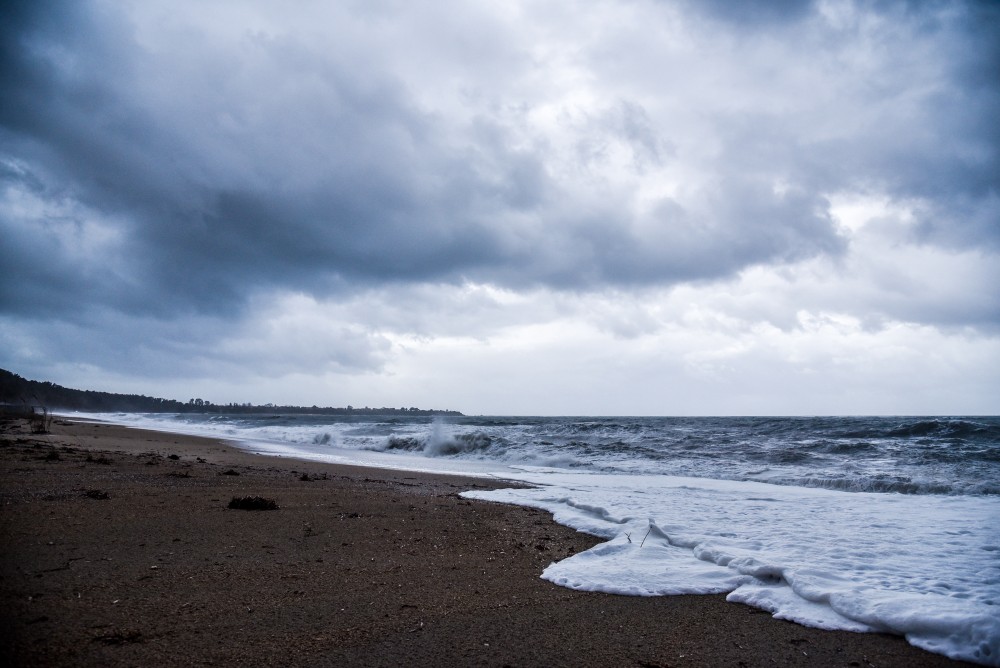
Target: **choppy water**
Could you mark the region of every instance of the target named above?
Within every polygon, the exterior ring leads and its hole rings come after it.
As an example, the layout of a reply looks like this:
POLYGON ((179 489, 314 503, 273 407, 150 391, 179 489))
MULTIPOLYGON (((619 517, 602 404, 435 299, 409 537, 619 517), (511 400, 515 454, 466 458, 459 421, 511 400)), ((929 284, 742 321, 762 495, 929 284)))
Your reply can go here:
POLYGON ((1000 417, 933 417, 911 418, 882 417, 706 418, 527 418, 521 417, 387 418, 323 416, 137 415, 105 416, 165 429, 182 429, 234 439, 279 443, 298 448, 313 456, 346 451, 395 453, 456 460, 492 462, 509 466, 542 466, 609 473, 678 475, 858 491, 974 495, 1000 495, 1000 417))
POLYGON ((234 439, 253 451, 321 460, 491 475, 535 484, 535 488, 469 492, 466 496, 545 508, 560 522, 608 540, 597 547, 549 566, 541 576, 565 587, 631 595, 727 592, 730 600, 766 609, 778 617, 821 628, 898 633, 920 647, 956 658, 1000 667, 1000 417, 644 418, 555 418, 469 417, 445 419, 312 416, 175 416, 120 414, 101 416, 116 423, 234 439))

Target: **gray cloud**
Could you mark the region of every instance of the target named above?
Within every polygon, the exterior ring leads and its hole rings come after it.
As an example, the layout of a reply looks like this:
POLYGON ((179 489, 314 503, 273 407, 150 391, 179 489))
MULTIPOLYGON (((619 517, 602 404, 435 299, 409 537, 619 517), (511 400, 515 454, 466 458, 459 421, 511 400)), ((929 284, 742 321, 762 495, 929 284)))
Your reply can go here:
POLYGON ((743 28, 755 28, 796 22, 805 18, 815 6, 814 0, 753 0, 735 3, 722 0, 688 2, 689 11, 703 13, 715 19, 743 28))
MULTIPOLYGON (((1000 12, 995 3, 599 2, 586 11, 568 13, 530 4, 513 11, 469 5, 420 9, 389 3, 303 4, 293 14, 250 2, 218 13, 193 5, 12 4, 0 31, 0 273, 16 279, 0 281, 0 337, 29 344, 36 329, 34 348, 56 357, 88 338, 72 355, 106 369, 146 368, 151 373, 193 373, 200 364, 234 369, 257 353, 278 369, 383 370, 391 346, 375 322, 413 323, 415 336, 434 336, 420 308, 449 310, 448 335, 464 329, 486 339, 492 323, 471 324, 428 293, 478 285, 529 295, 653 294, 688 285, 728 285, 753 268, 786 268, 820 258, 868 277, 858 281, 832 271, 828 284, 788 288, 780 305, 756 294, 749 302, 794 323, 794 298, 808 308, 836 308, 876 321, 885 318, 988 331, 997 317, 994 301, 975 298, 987 263, 923 293, 902 268, 897 291, 891 271, 878 272, 875 251, 924 262, 920 249, 951 258, 1000 253, 1000 12), (351 303, 303 326, 307 335, 251 335, 276 295, 304 295, 325 306, 351 303), (888 201, 910 214, 870 224, 881 236, 848 232, 835 217, 831 203, 844 193, 888 201), (376 295, 368 315, 358 295, 376 295)), ((637 338, 655 330, 652 317, 628 315, 607 329, 637 338)), ((483 316, 512 321, 494 304, 483 316)))
MULTIPOLYGON (((519 148, 501 119, 481 116, 470 129, 454 128, 449 118, 421 107, 393 73, 340 59, 286 37, 245 37, 234 54, 190 34, 185 61, 155 53, 139 44, 127 20, 81 5, 73 17, 27 12, 9 25, 11 50, 3 76, 5 153, 24 168, 4 173, 6 186, 78 202, 79 214, 111 220, 122 237, 117 259, 82 283, 67 258, 57 256, 29 270, 9 255, 3 260, 12 271, 29 273, 32 288, 143 312, 234 308, 256 289, 280 286, 323 293, 347 282, 478 280, 575 286, 663 282, 727 275, 750 263, 784 260, 837 248, 824 216, 787 202, 768 201, 760 188, 740 186, 741 177, 728 176, 715 195, 721 208, 657 221, 656 244, 628 232, 632 218, 625 201, 573 204, 580 194, 549 177, 544 146, 519 148), (744 203, 721 191, 735 182, 744 203), (161 91, 148 85, 153 76, 166 81, 161 91)), ((606 131, 631 147, 635 168, 659 164, 670 151, 641 105, 625 101, 615 107, 606 131)), ((5 295, 5 308, 23 309, 52 300, 5 295)))

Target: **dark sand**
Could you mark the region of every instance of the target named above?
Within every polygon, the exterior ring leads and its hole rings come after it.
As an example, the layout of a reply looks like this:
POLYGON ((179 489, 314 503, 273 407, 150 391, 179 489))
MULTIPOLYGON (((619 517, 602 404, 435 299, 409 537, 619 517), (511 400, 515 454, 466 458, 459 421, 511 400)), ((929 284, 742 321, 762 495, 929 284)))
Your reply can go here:
POLYGON ((49 435, 31 436, 23 423, 0 425, 0 607, 0 665, 36 666, 271 665, 442 666, 941 666, 961 664, 911 647, 900 637, 820 631, 773 619, 766 613, 713 596, 641 598, 568 591, 538 578, 549 562, 591 547, 597 540, 553 523, 548 514, 531 509, 462 500, 457 492, 496 484, 484 480, 329 465, 255 456, 217 441, 103 425, 57 421, 49 435), (275 499, 281 509, 270 511, 229 510, 232 496, 258 495, 275 499))

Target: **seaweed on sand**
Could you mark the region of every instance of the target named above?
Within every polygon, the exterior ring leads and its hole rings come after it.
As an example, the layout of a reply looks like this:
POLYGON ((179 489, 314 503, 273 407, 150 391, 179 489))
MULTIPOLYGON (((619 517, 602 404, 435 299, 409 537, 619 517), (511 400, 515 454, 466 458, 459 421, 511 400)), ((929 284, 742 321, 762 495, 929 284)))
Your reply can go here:
POLYGON ((274 500, 258 496, 246 496, 242 497, 233 497, 227 507, 231 509, 256 510, 277 510, 278 506, 274 500))

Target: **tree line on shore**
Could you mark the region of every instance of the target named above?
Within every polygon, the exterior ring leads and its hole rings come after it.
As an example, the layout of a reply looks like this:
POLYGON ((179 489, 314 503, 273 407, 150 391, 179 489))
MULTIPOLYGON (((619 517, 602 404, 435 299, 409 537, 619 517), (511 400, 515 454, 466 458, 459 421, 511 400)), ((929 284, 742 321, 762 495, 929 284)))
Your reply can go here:
POLYGON ((7 370, 0 369, 0 409, 20 410, 32 407, 44 407, 50 410, 67 410, 87 412, 149 412, 172 413, 283 414, 368 415, 397 415, 426 416, 437 415, 460 416, 461 412, 446 410, 429 410, 416 408, 362 407, 277 406, 271 403, 260 405, 245 403, 216 404, 200 398, 193 398, 186 402, 133 394, 123 394, 66 388, 53 383, 28 380, 7 370))

